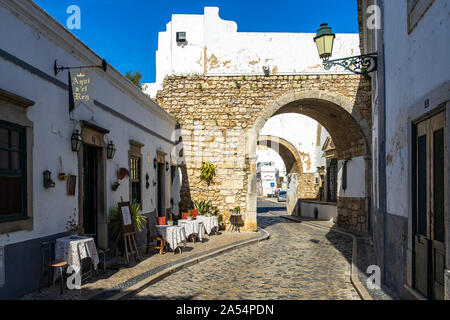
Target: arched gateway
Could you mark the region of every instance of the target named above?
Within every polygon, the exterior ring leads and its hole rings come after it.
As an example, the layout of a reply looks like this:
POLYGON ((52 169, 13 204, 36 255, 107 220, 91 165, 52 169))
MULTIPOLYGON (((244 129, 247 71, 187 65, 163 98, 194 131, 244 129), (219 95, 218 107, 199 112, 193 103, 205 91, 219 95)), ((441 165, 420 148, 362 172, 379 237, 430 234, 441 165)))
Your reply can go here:
POLYGON ((299 152, 292 143, 280 137, 264 135, 260 135, 258 139, 258 145, 265 147, 270 148, 279 154, 285 164, 288 181, 287 199, 286 206, 287 214, 294 214, 298 208, 298 199, 308 199, 316 197, 316 193, 314 190, 314 178, 312 174, 303 173, 303 163, 299 152))
MULTIPOLYGON (((371 181, 370 156, 371 152, 371 135, 370 84, 368 80, 358 75, 298 75, 284 76, 210 77, 206 76, 168 77, 164 80, 163 90, 158 92, 157 102, 175 117, 180 124, 183 150, 183 157, 179 162, 184 168, 186 175, 183 182, 181 206, 189 206, 192 200, 211 199, 223 214, 239 205, 243 214, 244 230, 256 230, 256 149, 259 133, 267 120, 274 115, 285 113, 298 113, 311 117, 323 125, 331 136, 336 148, 336 153, 339 160, 348 160, 346 186, 340 185, 338 196, 338 226, 354 230, 367 231, 368 226, 369 200, 371 181), (200 168, 202 161, 209 161, 216 165, 217 174, 212 184, 207 185, 199 179, 200 168)), ((177 156, 178 152, 171 155, 177 156)))

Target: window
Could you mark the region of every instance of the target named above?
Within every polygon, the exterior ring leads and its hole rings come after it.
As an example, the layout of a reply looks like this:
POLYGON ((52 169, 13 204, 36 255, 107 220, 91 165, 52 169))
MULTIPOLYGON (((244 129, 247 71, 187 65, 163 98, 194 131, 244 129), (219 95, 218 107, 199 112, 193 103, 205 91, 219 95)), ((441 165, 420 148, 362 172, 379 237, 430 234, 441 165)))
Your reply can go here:
POLYGON ((26 153, 25 128, 20 126, 0 121, 0 221, 9 221, 16 220, 27 217, 27 212, 26 171, 26 153))
POLYGON ((420 20, 425 14, 429 7, 433 4, 434 0, 407 0, 408 18, 408 33, 411 33, 420 20))
POLYGON ((134 203, 142 203, 141 198, 141 158, 139 157, 134 156, 130 156, 130 171, 131 193, 131 202, 134 203))

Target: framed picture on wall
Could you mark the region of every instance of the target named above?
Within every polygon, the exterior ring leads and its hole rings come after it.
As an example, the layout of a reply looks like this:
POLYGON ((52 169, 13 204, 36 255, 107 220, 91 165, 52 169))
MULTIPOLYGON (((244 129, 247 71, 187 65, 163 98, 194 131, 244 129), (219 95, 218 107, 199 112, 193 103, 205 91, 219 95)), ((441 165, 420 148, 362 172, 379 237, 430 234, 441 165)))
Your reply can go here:
POLYGON ((76 192, 76 180, 77 176, 75 175, 70 174, 68 177, 67 182, 67 195, 72 196, 74 196, 76 192))

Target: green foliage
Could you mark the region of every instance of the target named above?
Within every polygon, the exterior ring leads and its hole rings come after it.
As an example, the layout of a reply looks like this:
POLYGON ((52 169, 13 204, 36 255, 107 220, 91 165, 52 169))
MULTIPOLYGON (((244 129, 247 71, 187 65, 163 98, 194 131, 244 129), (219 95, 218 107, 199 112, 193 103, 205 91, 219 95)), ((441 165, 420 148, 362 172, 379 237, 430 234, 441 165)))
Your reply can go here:
POLYGON ((209 184, 213 179, 215 175, 215 165, 209 162, 203 162, 201 167, 200 170, 201 170, 200 179, 205 181, 209 184))
POLYGON ((239 214, 241 210, 240 206, 238 206, 234 208, 234 212, 238 214, 239 214))
MULTIPOLYGON (((141 204, 130 204, 130 208, 131 218, 133 223, 135 227, 140 232, 142 231, 144 223, 146 222, 146 216, 138 214, 141 210, 141 204)), ((117 236, 121 228, 121 219, 120 212, 118 206, 110 208, 110 211, 108 219, 114 236, 117 236)))
POLYGON ((223 215, 219 215, 218 218, 218 224, 220 225, 223 221, 223 215))
POLYGON ((135 71, 134 75, 133 73, 132 75, 131 71, 127 71, 129 72, 126 72, 125 77, 127 78, 134 84, 142 90, 142 81, 141 83, 142 77, 143 77, 139 71, 135 71))
POLYGON ((246 81, 246 76, 244 74, 242 77, 243 82, 244 81, 246 81))
POLYGON ((203 216, 204 215, 208 214, 212 214, 212 201, 200 200, 202 201, 194 201, 194 208, 198 210, 198 214, 203 216))

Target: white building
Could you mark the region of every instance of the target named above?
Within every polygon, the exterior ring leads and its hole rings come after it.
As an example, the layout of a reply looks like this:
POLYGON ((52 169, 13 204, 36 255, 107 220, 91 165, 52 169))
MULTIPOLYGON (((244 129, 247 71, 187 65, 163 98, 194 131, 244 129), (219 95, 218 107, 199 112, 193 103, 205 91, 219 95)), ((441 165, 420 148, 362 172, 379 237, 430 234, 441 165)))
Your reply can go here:
POLYGON ((258 162, 257 167, 257 182, 258 194, 262 196, 268 196, 273 194, 277 190, 277 186, 279 182, 279 171, 274 162, 269 161, 267 162, 258 162))
MULTIPOLYGON (((166 26, 166 31, 159 33, 158 48, 156 55, 156 82, 147 84, 146 92, 152 97, 156 96, 157 90, 162 89, 163 79, 169 75, 189 75, 194 74, 210 76, 243 75, 264 75, 264 69, 271 74, 304 74, 347 73, 338 68, 333 68, 328 71, 324 70, 316 49, 313 43, 314 33, 285 33, 239 32, 236 22, 222 20, 219 16, 219 7, 204 7, 204 15, 184 14, 173 14, 171 20, 166 26), (290 48, 285 50, 280 48, 290 48)), ((337 34, 334 51, 342 57, 355 55, 359 54, 359 38, 357 34, 337 34)))
POLYGON ((449 185, 450 151, 448 142, 450 137, 450 57, 450 4, 448 0, 414 0, 402 1, 380 0, 359 0, 362 18, 361 32, 366 53, 378 52, 378 71, 372 74, 373 109, 373 201, 374 215, 372 223, 374 243, 382 274, 382 283, 401 297, 409 298, 450 299, 450 219, 449 208, 450 198, 449 185), (369 7, 374 4, 380 9, 376 21, 379 27, 374 30, 369 7))
MULTIPOLYGON (((97 68, 92 72, 91 83, 94 89, 89 103, 79 105, 69 114, 68 74, 65 70, 55 75, 53 67, 56 59, 58 64, 65 66, 98 65, 102 59, 31 0, 1 0, 0 5, 0 254, 0 299, 13 298, 37 289, 41 268, 41 242, 54 239, 67 234, 66 223, 73 214, 83 226, 85 233, 95 233, 98 248, 107 248, 112 240, 108 230, 107 217, 110 209, 120 201, 134 200, 142 204, 142 211, 146 213, 158 208, 162 215, 170 205, 170 153, 173 147, 175 120, 166 112, 110 65, 105 72, 97 68), (83 140, 83 146, 79 152, 72 152, 71 137, 75 130, 79 131, 83 140), (113 159, 107 159, 107 145, 112 140, 117 150, 113 159), (117 179, 117 172, 121 167, 129 170, 131 178, 117 179), (67 179, 58 180, 58 176, 63 173, 77 180, 69 189, 67 179), (50 172, 52 181, 44 181, 44 171, 50 172), (111 190, 115 181, 120 183, 116 191, 111 190)), ((146 235, 139 235, 137 240, 142 240, 146 235)))

